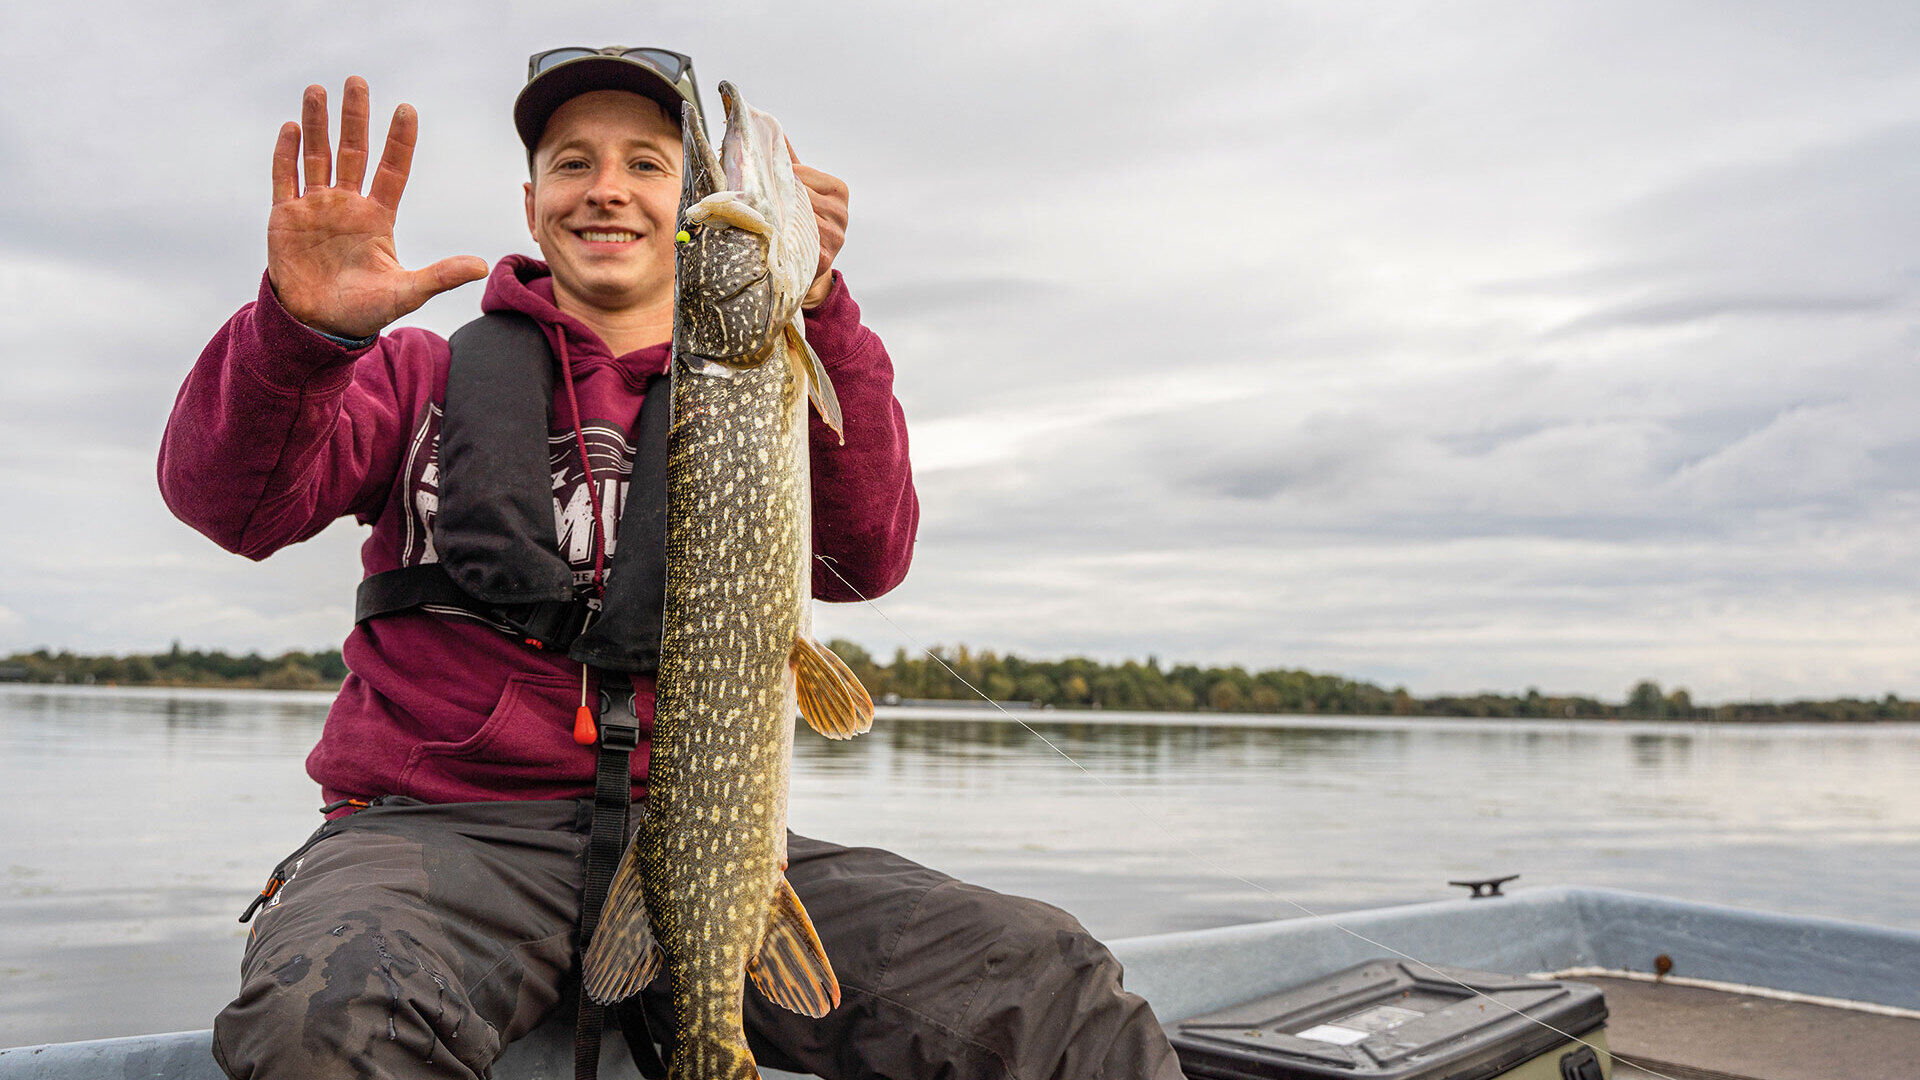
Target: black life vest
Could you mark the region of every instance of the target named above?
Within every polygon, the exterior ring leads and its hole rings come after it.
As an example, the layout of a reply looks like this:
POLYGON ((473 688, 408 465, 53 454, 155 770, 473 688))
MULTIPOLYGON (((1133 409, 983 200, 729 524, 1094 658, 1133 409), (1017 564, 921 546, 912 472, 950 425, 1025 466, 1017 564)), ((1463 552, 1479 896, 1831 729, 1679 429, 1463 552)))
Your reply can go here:
POLYGON ((438 448, 438 503, 432 542, 439 560, 375 574, 361 581, 356 598, 356 622, 419 607, 452 607, 470 612, 542 649, 566 652, 572 658, 603 670, 657 674, 664 598, 665 466, 671 406, 665 375, 649 380, 634 435, 632 471, 598 615, 575 593, 572 568, 559 549, 547 452, 555 364, 541 326, 522 314, 495 312, 471 321, 450 338, 451 357, 438 448))

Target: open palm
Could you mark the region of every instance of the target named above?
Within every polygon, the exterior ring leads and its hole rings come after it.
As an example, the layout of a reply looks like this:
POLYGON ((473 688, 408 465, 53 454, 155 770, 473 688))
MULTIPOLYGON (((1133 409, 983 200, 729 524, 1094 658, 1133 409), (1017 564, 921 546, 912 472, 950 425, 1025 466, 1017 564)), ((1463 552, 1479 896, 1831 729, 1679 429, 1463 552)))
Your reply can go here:
POLYGON ((268 274, 280 302, 296 319, 318 330, 350 338, 370 337, 440 292, 485 277, 488 264, 474 256, 455 256, 411 272, 400 265, 392 238, 396 212, 408 178, 417 134, 417 115, 409 104, 396 107, 379 165, 366 195, 361 193, 369 157, 369 96, 367 83, 355 75, 346 81, 337 162, 330 142, 325 88, 315 85, 304 92, 301 121, 283 124, 273 155, 273 204, 268 223, 268 274))

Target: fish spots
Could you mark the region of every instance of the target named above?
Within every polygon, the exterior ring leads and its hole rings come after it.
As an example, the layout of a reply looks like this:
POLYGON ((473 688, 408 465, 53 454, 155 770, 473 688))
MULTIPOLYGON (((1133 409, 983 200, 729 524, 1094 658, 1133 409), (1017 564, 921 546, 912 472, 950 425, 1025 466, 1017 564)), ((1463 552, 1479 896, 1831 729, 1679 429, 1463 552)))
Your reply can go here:
MULTIPOLYGON (((669 450, 666 612, 653 749, 654 786, 649 814, 641 826, 649 910, 673 973, 676 997, 703 999, 693 1010, 719 1035, 731 1024, 736 1034, 745 966, 766 929, 766 903, 777 875, 794 708, 790 657, 795 638, 808 635, 810 509, 806 404, 796 393, 790 355, 780 349, 766 365, 726 379, 690 379, 674 384, 674 430, 669 450)), ((699 1052, 697 1039, 681 1043, 689 1059, 699 1052)), ((730 1072, 694 1068, 683 1075, 725 1075, 730 1072)))

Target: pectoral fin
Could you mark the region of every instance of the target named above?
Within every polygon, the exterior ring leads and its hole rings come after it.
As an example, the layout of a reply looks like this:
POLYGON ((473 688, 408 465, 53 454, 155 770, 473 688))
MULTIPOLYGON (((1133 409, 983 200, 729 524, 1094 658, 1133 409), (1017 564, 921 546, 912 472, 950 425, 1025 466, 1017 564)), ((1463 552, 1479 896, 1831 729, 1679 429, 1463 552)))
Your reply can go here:
POLYGON ((840 1003, 840 989, 815 928, 784 875, 778 881, 771 903, 767 928, 759 953, 748 965, 747 975, 770 1001, 795 1013, 819 1019, 840 1003))
POLYGON ((643 871, 637 853, 637 845, 629 845, 611 886, 596 931, 583 956, 583 985, 591 1000, 607 1006, 631 996, 652 981, 663 963, 663 952, 652 934, 642 886, 643 871))
POLYGON ((794 669, 798 702, 803 716, 814 730, 831 739, 848 739, 871 730, 874 715, 871 698, 847 665, 829 649, 807 638, 797 638, 790 655, 790 663, 794 669))
POLYGON ((796 357, 804 357, 808 380, 808 391, 811 402, 823 421, 835 434, 841 445, 845 444, 843 417, 836 393, 822 362, 806 340, 798 318, 786 326, 785 333, 796 357))

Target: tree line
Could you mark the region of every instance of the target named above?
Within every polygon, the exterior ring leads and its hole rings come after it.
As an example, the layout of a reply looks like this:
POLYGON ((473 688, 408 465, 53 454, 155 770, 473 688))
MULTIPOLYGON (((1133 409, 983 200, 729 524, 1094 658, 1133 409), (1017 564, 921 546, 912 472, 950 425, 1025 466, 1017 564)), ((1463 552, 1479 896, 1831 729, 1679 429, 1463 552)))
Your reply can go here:
POLYGON ((0 664, 0 678, 24 682, 104 685, 297 689, 336 689, 348 672, 339 649, 314 652, 291 651, 269 658, 253 652, 237 656, 222 651, 186 650, 176 641, 166 653, 121 656, 80 656, 69 651, 52 652, 46 649, 14 654, 0 664))
MULTIPOLYGON (((1061 709, 1541 719, 1653 719, 1735 721, 1845 721, 1920 720, 1920 704, 1897 697, 1694 704, 1687 689, 1664 690, 1655 680, 1638 681, 1618 704, 1582 695, 1544 694, 1533 687, 1518 695, 1494 692, 1417 697, 1407 690, 1297 669, 1250 670, 1240 666, 1163 665, 1156 657, 1110 665, 1081 657, 1041 661, 960 646, 934 648, 931 656, 914 656, 899 648, 885 665, 856 643, 839 639, 829 642, 877 701, 979 701, 974 686, 994 701, 1061 709)), ((332 689, 348 674, 339 650, 291 651, 272 657, 183 648, 177 641, 167 653, 92 657, 41 649, 0 660, 0 678, 24 682, 144 686, 204 686, 285 689, 332 689)))
POLYGON ((994 701, 1073 709, 1489 718, 1649 719, 1747 721, 1920 720, 1920 702, 1907 702, 1890 693, 1883 698, 1695 704, 1686 688, 1664 691, 1656 681, 1641 680, 1617 704, 1586 696, 1545 694, 1533 687, 1518 695, 1494 692, 1416 697, 1404 687, 1388 688, 1339 676, 1285 668, 1251 671, 1241 666, 1162 665, 1157 658, 1106 665, 1087 658, 1035 660, 960 647, 934 647, 932 656, 914 656, 899 648, 884 665, 856 643, 837 639, 830 644, 877 700, 979 701, 975 688, 994 701))

